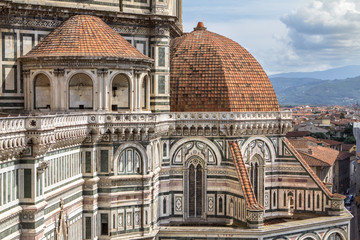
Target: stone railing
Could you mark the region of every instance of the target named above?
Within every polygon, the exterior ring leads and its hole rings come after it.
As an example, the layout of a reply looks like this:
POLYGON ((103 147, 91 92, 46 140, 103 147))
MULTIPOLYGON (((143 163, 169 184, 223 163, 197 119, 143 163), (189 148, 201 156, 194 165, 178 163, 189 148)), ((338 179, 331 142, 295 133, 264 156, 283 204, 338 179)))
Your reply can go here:
POLYGON ((0 118, 0 134, 3 134, 11 132, 12 133, 26 131, 25 124, 26 117, 8 117, 6 118, 0 118))
POLYGON ((163 135, 192 136, 214 136, 218 135, 227 136, 236 136, 260 134, 285 134, 291 127, 291 123, 292 119, 291 112, 258 112, 228 113, 215 112, 193 113, 189 112, 179 113, 131 113, 127 114, 117 113, 106 113, 85 112, 65 114, 10 117, 0 118, 0 152, 4 150, 16 150, 24 147, 30 139, 34 139, 33 144, 53 144, 57 141, 61 140, 65 140, 69 138, 82 137, 87 134, 103 134, 108 133, 128 136, 133 134, 142 136, 127 139, 143 139, 150 136, 158 137, 163 135))
POLYGON ((116 113, 112 114, 106 113, 98 113, 90 112, 88 113, 70 114, 48 115, 31 116, 11 117, 0 118, 0 133, 3 134, 35 130, 40 131, 44 131, 53 129, 88 125, 119 124, 130 125, 147 124, 180 123, 191 122, 199 124, 215 123, 220 124, 230 122, 237 124, 244 123, 252 124, 252 125, 268 123, 280 122, 291 126, 291 112, 255 112, 233 113, 210 112, 198 113, 193 113, 189 112, 183 113, 166 113, 150 114, 132 113, 126 114, 116 113))

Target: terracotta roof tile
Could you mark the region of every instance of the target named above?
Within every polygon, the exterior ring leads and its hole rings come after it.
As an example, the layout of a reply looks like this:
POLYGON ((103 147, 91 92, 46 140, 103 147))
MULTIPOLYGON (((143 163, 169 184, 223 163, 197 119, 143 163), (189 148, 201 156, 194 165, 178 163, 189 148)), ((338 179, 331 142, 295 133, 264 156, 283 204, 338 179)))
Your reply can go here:
POLYGON ((330 167, 331 165, 312 156, 303 152, 299 151, 299 153, 307 163, 308 165, 312 167, 316 167, 320 166, 321 167, 330 167))
POLYGON ((242 157, 241 151, 237 142, 229 142, 230 149, 233 157, 234 163, 235 164, 239 179, 246 202, 247 206, 253 209, 257 209, 260 210, 265 208, 257 202, 253 189, 253 188, 249 179, 248 172, 247 172, 245 164, 242 157))
POLYGON ((99 18, 97 17, 86 15, 77 15, 70 18, 48 35, 36 46, 22 58, 49 57, 97 57, 120 58, 146 60, 151 60, 149 57, 145 56, 99 18))
POLYGON ((339 153, 336 160, 340 161, 343 160, 347 159, 353 156, 355 156, 355 153, 353 152, 351 153, 344 151, 340 152, 339 153))
POLYGON ((171 111, 193 112, 216 111, 236 112, 251 111, 279 111, 278 101, 271 83, 263 69, 253 56, 244 48, 237 43, 223 36, 207 31, 203 24, 199 24, 199 26, 192 32, 175 39, 171 43, 171 79, 170 83, 171 91, 171 111))
POLYGON ((286 137, 291 138, 302 137, 309 136, 311 133, 308 131, 296 131, 294 132, 288 132, 286 135, 286 137))
POLYGON ((337 158, 339 154, 339 151, 330 148, 318 146, 308 146, 308 149, 306 150, 299 150, 301 153, 309 156, 325 163, 329 165, 327 166, 332 166, 337 158))
POLYGON ((337 141, 329 139, 319 139, 319 140, 328 144, 329 146, 338 145, 342 144, 342 142, 337 141))

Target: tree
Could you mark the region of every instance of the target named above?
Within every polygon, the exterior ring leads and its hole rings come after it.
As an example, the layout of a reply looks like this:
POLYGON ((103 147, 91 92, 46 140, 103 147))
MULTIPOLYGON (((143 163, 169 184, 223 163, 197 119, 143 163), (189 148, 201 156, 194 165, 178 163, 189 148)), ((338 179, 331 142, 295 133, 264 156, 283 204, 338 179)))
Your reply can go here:
POLYGON ((344 119, 345 118, 345 114, 342 112, 341 111, 340 118, 340 119, 344 119))
POLYGON ((316 133, 312 133, 309 135, 315 138, 326 139, 327 138, 325 134, 323 133, 318 132, 316 133))
POLYGON ((345 144, 356 144, 356 140, 354 136, 348 136, 344 141, 345 144))

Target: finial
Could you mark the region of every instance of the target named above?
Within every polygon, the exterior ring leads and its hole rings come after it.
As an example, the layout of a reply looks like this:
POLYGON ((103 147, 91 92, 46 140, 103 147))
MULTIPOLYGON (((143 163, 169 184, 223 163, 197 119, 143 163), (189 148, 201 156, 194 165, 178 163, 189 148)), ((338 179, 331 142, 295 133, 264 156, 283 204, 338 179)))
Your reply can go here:
POLYGON ((193 29, 196 31, 197 30, 204 30, 208 29, 205 27, 203 22, 198 22, 197 27, 193 29))

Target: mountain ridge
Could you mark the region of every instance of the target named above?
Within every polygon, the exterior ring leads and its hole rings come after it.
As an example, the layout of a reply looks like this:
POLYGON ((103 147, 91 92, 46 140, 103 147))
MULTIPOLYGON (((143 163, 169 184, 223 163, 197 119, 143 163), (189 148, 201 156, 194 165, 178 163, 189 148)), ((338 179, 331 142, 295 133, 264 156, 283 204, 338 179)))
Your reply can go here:
POLYGON ((310 78, 270 78, 272 83, 280 105, 348 105, 360 102, 360 76, 356 76, 358 77, 335 80, 325 80, 310 78))
POLYGON ((359 76, 360 76, 360 65, 350 65, 346 66, 335 68, 330 69, 322 71, 306 72, 294 72, 275 74, 269 76, 269 78, 313 78, 323 80, 333 80, 340 79, 353 78, 359 76))

